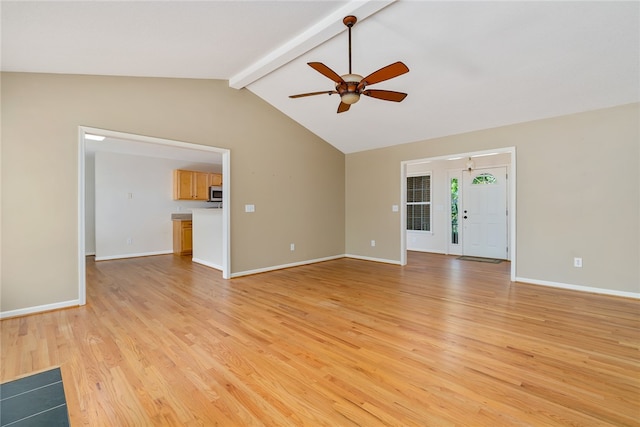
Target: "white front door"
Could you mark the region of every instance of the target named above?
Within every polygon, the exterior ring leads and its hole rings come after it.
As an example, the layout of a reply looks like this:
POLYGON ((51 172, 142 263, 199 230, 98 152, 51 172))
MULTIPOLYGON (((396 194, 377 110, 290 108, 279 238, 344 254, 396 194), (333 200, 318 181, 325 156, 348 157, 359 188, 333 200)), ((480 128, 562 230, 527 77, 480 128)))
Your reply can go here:
POLYGON ((464 171, 463 176, 462 207, 461 221, 463 228, 462 239, 463 255, 491 258, 508 259, 507 238, 507 231, 508 227, 506 202, 507 190, 507 181, 506 166, 468 171, 464 171))

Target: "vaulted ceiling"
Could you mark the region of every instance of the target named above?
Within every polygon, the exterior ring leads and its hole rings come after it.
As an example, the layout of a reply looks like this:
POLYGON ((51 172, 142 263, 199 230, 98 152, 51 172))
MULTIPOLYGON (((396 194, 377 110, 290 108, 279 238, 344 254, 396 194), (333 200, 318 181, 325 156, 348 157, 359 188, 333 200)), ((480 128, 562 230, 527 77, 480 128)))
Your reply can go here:
POLYGON ((347 153, 640 101, 640 2, 562 2, 350 1, 261 1, 101 1, 67 2, 1 1, 2 71, 219 79, 228 80, 231 88, 249 90, 345 153, 347 153), (307 65, 311 61, 322 62, 340 75, 348 72, 347 32, 341 18, 352 13, 359 18, 352 32, 353 72, 365 75, 398 60, 405 62, 411 72, 371 87, 409 93, 401 104, 364 97, 346 113, 337 114, 338 95, 322 95, 291 100, 287 95, 333 89, 333 82, 307 65))

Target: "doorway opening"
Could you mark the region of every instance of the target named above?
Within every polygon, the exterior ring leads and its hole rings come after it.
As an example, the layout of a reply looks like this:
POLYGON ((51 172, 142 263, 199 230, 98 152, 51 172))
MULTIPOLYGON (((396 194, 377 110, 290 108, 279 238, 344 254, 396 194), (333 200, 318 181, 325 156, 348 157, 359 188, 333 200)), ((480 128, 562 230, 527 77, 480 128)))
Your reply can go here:
POLYGON ((401 161, 401 251, 400 258, 402 266, 407 264, 407 250, 457 255, 472 255, 511 260, 511 281, 516 279, 516 169, 515 146, 497 149, 453 154, 443 156, 401 161), (408 180, 417 176, 428 176, 429 189, 426 203, 429 227, 418 230, 414 227, 408 227, 409 215, 408 206, 414 202, 413 188, 409 195, 408 180))
POLYGON ((221 271, 223 279, 229 279, 231 262, 230 243, 230 150, 226 149, 166 139, 133 134, 83 126, 78 126, 78 269, 79 297, 80 306, 86 304, 86 270, 87 242, 86 237, 87 213, 86 187, 87 153, 94 138, 106 138, 105 142, 115 145, 103 150, 140 156, 169 158, 193 155, 200 159, 214 159, 221 164, 221 172, 224 177, 222 184, 223 190, 222 215, 222 233, 221 237, 222 255, 221 271))

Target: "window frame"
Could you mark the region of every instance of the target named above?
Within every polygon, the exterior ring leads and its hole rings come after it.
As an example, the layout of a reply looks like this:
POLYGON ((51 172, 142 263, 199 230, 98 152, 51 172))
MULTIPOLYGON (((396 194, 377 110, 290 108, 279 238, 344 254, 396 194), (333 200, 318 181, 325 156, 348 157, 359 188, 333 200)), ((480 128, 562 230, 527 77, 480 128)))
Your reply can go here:
POLYGON ((430 171, 426 172, 419 172, 407 174, 405 181, 405 232, 426 233, 433 234, 433 210, 432 206, 433 200, 433 173, 430 171), (407 197, 409 189, 409 179, 418 177, 429 177, 429 185, 427 192, 429 200, 425 202, 410 202, 407 197), (408 218, 410 210, 409 206, 419 206, 417 205, 428 206, 428 230, 409 229, 410 224, 408 218))

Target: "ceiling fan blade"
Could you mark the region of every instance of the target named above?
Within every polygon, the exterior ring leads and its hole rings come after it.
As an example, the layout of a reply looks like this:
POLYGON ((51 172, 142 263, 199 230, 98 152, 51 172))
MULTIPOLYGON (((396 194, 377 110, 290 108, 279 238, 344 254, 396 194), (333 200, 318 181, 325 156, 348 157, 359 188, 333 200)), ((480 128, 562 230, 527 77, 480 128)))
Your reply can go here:
POLYGON ((382 90, 377 90, 373 89, 371 90, 366 90, 362 92, 362 94, 371 97, 384 100, 397 102, 401 102, 408 94, 394 91, 382 90))
POLYGON ((343 83, 344 81, 341 76, 340 76, 335 72, 325 65, 319 62, 310 62, 307 64, 316 70, 336 83, 343 83))
POLYGON ((340 113, 345 112, 349 110, 351 104, 348 104, 341 102, 339 105, 337 112, 338 113, 340 113))
POLYGON ((377 83, 396 77, 405 73, 409 72, 408 66, 399 61, 394 63, 380 69, 374 72, 367 76, 360 82, 358 86, 358 91, 367 85, 371 85, 377 83))
POLYGON ((304 93, 302 94, 290 95, 289 98, 299 98, 303 97, 319 95, 326 94, 330 95, 332 94, 336 94, 339 92, 333 91, 317 91, 319 92, 304 93))

